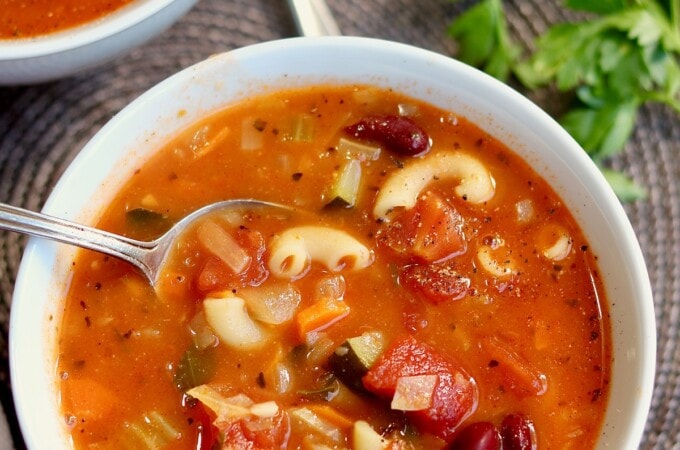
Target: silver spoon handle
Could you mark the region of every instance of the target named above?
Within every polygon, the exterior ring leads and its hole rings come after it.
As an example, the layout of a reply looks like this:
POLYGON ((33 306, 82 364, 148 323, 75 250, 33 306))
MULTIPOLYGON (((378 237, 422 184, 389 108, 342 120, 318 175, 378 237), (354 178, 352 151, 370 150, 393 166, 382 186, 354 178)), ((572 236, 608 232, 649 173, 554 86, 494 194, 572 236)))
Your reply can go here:
POLYGON ((143 266, 144 263, 140 262, 149 251, 149 243, 138 241, 48 215, 0 203, 0 229, 12 231, 57 241, 100 252, 128 261, 146 272, 148 268, 143 266))
POLYGON ((328 36, 341 35, 341 32, 325 0, 288 0, 289 6, 295 20, 298 31, 302 36, 328 36))

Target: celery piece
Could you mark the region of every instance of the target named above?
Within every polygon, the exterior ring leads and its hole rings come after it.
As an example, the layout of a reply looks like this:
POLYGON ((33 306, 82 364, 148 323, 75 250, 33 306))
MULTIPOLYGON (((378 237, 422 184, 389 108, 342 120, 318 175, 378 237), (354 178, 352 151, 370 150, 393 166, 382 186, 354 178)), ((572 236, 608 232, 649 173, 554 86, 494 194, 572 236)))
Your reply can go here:
POLYGON ((152 411, 147 414, 143 415, 140 419, 133 422, 127 422, 124 424, 125 428, 123 435, 126 443, 123 447, 127 448, 144 449, 154 450, 163 447, 180 436, 181 432, 172 424, 170 420, 157 411, 152 411))
POLYGON ((313 140, 315 127, 313 116, 306 114, 299 114, 292 117, 288 123, 282 128, 281 138, 283 141, 298 142, 310 142, 313 140))
POLYGON ((379 146, 367 145, 366 144, 344 138, 340 138, 338 142, 337 149, 340 154, 351 159, 356 159, 360 161, 373 161, 378 159, 382 150, 379 146))
POLYGON ((330 200, 326 206, 350 208, 356 205, 360 185, 362 172, 360 162, 357 160, 351 159, 343 167, 339 175, 334 181, 329 196, 330 200))

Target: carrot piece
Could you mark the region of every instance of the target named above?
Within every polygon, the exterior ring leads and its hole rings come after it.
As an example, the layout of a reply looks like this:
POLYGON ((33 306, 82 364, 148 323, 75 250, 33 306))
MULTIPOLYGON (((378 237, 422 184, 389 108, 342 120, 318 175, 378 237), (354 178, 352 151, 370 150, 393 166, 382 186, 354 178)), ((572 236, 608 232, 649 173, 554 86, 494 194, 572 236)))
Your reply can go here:
POLYGON ((94 421, 106 419, 119 404, 119 400, 113 391, 104 385, 90 378, 70 378, 63 384, 64 402, 65 406, 71 409, 73 414, 80 419, 87 421, 94 421))
POLYGON ((307 333, 324 329, 348 315, 350 311, 350 307, 343 301, 336 300, 331 298, 324 298, 306 308, 301 310, 296 316, 296 323, 299 336, 302 340, 307 333))
POLYGON ((315 404, 311 405, 308 405, 308 408, 314 412, 321 418, 328 421, 339 428, 344 429, 350 428, 353 424, 353 421, 351 420, 331 406, 323 404, 315 404))
POLYGON ((496 367, 508 383, 507 387, 519 395, 542 395, 547 390, 547 381, 545 375, 538 370, 505 343, 494 337, 490 337, 482 341, 482 347, 489 357, 498 363, 496 367))

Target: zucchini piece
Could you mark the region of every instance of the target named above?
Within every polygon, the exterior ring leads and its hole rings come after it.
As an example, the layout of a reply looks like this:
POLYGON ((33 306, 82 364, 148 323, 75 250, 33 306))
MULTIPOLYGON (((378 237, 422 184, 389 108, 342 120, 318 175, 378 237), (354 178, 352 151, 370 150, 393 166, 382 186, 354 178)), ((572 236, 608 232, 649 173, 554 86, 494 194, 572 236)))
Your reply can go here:
POLYGON ((385 345, 383 335, 376 331, 363 333, 362 335, 347 339, 343 344, 336 349, 329 359, 329 364, 331 369, 338 378, 351 388, 363 391, 364 387, 361 379, 375 362, 383 351, 385 345))

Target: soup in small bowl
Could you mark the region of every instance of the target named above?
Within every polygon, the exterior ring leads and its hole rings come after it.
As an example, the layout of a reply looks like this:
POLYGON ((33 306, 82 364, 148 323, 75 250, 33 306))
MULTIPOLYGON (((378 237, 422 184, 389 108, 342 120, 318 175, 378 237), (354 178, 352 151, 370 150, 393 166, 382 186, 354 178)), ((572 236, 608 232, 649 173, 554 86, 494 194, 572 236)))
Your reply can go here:
POLYGON ((206 204, 234 198, 256 199, 284 206, 233 208, 204 217, 178 241, 155 289, 133 267, 112 258, 34 239, 29 242, 15 290, 10 339, 13 388, 22 428, 30 447, 97 448, 480 448, 637 448, 651 398, 655 351, 654 317, 648 278, 636 238, 618 201, 591 161, 559 126, 518 93, 477 71, 445 57, 408 46, 370 39, 340 37, 269 42, 219 55, 179 73, 137 99, 98 133, 63 175, 44 211, 145 241, 158 237, 173 223, 206 204))
POLYGON ((0 4, 0 85, 18 85, 44 82, 75 74, 118 56, 162 32, 191 8, 197 0, 117 0, 109 1, 99 0, 83 2, 68 0, 53 1, 43 0, 27 2, 4 0, 0 4))

